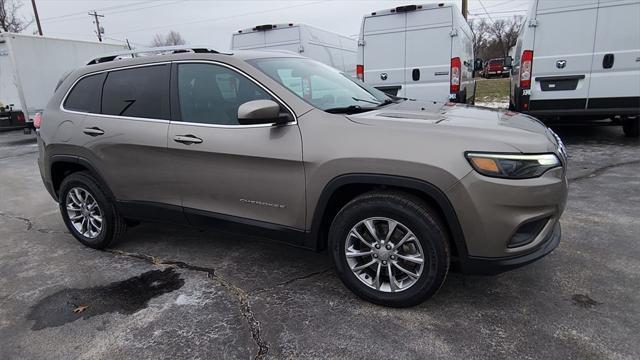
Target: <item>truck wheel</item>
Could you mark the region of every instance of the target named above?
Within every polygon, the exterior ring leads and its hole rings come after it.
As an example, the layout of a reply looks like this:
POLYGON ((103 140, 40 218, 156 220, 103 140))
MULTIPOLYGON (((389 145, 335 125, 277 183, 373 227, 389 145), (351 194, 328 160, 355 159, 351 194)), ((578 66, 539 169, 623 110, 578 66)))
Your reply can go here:
POLYGON ((78 172, 70 175, 63 180, 60 187, 59 206, 64 223, 75 238, 85 245, 97 249, 105 248, 120 238, 126 230, 126 223, 117 210, 114 203, 101 187, 96 179, 87 172, 78 172))
POLYGON ((638 117, 629 117, 623 120, 623 131, 626 137, 640 137, 640 118, 638 117))
POLYGON ((401 192, 371 192, 355 198, 342 208, 335 218, 331 226, 329 236, 329 246, 338 276, 349 289, 361 298, 377 304, 395 307, 404 307, 416 305, 431 297, 440 289, 448 272, 450 261, 448 235, 436 211, 418 198, 401 192))

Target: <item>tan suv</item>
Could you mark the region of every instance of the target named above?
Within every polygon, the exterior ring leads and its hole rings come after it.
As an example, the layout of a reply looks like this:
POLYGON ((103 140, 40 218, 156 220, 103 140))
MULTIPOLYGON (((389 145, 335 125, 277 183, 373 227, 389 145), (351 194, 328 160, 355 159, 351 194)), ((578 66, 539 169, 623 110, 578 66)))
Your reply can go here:
POLYGON ((46 188, 59 203, 63 221, 75 237, 86 246, 103 249, 121 236, 129 225, 139 221, 161 221, 249 232, 315 250, 329 249, 340 279, 356 294, 372 302, 392 306, 410 306, 429 298, 440 288, 451 265, 467 273, 493 274, 529 263, 551 252, 561 240, 559 220, 567 200, 566 157, 560 139, 538 121, 523 114, 448 103, 424 102, 391 97, 318 62, 285 52, 243 52, 224 54, 202 48, 145 50, 159 54, 124 59, 117 55, 100 58, 63 78, 41 119, 39 134, 39 166, 46 188))

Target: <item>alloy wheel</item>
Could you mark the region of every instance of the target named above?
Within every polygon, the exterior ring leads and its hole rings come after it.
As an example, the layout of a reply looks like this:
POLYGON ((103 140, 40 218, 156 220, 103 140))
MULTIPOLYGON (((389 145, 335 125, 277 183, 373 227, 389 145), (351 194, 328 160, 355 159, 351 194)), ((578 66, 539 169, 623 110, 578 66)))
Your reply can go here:
POLYGON ((87 238, 94 239, 98 237, 102 231, 103 225, 103 219, 102 212, 95 198, 85 189, 78 187, 73 187, 67 194, 65 203, 69 220, 75 229, 82 235, 87 238))
POLYGON ((345 254, 348 265, 355 276, 363 283, 373 289, 384 292, 398 292, 406 290, 415 284, 421 276, 425 263, 424 252, 418 239, 408 227, 395 220, 384 217, 372 217, 359 222, 349 231, 345 244, 345 254))

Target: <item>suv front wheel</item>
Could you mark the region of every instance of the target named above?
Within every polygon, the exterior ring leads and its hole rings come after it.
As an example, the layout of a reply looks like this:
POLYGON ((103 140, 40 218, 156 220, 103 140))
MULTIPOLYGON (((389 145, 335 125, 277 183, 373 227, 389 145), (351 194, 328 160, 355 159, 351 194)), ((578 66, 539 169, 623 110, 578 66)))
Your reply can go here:
POLYGON ((329 244, 338 275, 345 285, 357 295, 373 303, 389 306, 400 307, 412 306, 420 303, 434 295, 442 285, 448 272, 450 259, 447 233, 437 213, 427 204, 420 199, 408 194, 393 192, 372 192, 361 196, 348 203, 336 216, 330 229, 329 244))
POLYGON ((78 172, 70 175, 63 180, 60 187, 59 206, 65 224, 74 237, 86 246, 98 249, 105 248, 122 236, 126 229, 126 222, 119 214, 114 204, 100 186, 98 181, 87 172, 78 172))

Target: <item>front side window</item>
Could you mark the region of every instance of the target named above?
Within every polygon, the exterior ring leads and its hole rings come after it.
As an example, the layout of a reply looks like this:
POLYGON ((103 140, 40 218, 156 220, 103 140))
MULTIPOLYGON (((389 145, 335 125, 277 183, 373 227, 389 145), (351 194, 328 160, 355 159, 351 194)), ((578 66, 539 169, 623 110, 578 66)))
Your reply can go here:
POLYGON ((197 63, 178 64, 178 90, 181 121, 220 125, 239 125, 237 117, 238 109, 243 103, 254 100, 275 100, 266 91, 239 73, 223 66, 213 64, 197 63))
POLYGON ((102 113, 109 115, 169 120, 169 65, 165 64, 112 71, 108 74, 103 88, 102 101, 102 113))
POLYGON ((317 108, 328 111, 350 108, 358 108, 363 110, 372 109, 380 105, 388 103, 391 99, 382 92, 359 83, 337 70, 321 63, 306 58, 265 58, 252 60, 249 62, 270 77, 277 81, 296 95, 317 108))
POLYGON ((107 73, 102 73, 82 78, 73 88, 67 97, 64 103, 64 108, 67 110, 91 113, 100 113, 100 100, 102 87, 107 73))

